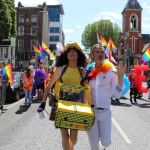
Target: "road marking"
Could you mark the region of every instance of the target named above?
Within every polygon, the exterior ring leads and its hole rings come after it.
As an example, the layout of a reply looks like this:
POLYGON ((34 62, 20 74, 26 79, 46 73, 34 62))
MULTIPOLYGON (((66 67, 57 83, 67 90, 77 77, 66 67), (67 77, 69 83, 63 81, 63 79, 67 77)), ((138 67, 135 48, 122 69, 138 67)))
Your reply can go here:
POLYGON ((19 100, 19 101, 14 103, 7 107, 6 108, 6 109, 10 109, 11 108, 24 101, 24 99, 23 99, 19 100))
POLYGON ((127 144, 131 144, 131 141, 125 133, 121 128, 117 122, 116 122, 114 118, 112 118, 112 121, 115 126, 123 138, 127 144))

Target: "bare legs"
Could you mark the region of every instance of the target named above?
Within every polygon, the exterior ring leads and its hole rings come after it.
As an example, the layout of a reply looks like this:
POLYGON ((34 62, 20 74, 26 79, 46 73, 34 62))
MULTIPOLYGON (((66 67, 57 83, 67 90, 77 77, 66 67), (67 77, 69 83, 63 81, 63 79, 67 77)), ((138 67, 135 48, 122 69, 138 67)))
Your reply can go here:
POLYGON ((67 129, 61 128, 60 131, 61 131, 62 141, 63 150, 74 150, 74 147, 77 142, 77 140, 78 130, 74 130, 70 129, 70 133, 69 134, 69 129, 67 129))

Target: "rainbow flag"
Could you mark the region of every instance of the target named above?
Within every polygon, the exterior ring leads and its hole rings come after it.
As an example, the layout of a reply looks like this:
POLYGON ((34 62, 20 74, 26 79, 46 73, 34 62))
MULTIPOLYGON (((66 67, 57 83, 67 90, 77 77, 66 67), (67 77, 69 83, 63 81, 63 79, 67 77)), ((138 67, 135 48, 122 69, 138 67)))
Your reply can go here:
POLYGON ((100 38, 101 40, 102 46, 107 46, 107 42, 106 42, 105 38, 103 38, 100 34, 100 38))
POLYGON ((100 38, 100 34, 101 33, 97 32, 97 43, 102 45, 102 42, 100 38))
POLYGON ((150 48, 147 48, 145 52, 141 58, 141 59, 144 63, 149 62, 150 58, 150 48))
POLYGON ((13 78, 12 69, 12 65, 10 64, 8 64, 4 67, 3 72, 4 77, 8 77, 8 81, 11 85, 14 81, 13 78))
POLYGON ((38 49, 39 48, 33 45, 34 50, 36 54, 41 56, 42 54, 40 50, 38 49))
POLYGON ((105 50, 105 54, 106 56, 109 60, 110 61, 114 64, 118 64, 117 63, 114 58, 112 54, 113 53, 112 46, 111 42, 109 41, 108 40, 108 44, 105 50))
POLYGON ((114 43, 114 42, 110 37, 108 42, 112 45, 113 54, 114 52, 116 55, 117 51, 117 48, 114 43))
POLYGON ((54 60, 55 58, 55 57, 52 53, 51 51, 46 44, 42 41, 42 49, 48 53, 50 57, 51 60, 54 60))

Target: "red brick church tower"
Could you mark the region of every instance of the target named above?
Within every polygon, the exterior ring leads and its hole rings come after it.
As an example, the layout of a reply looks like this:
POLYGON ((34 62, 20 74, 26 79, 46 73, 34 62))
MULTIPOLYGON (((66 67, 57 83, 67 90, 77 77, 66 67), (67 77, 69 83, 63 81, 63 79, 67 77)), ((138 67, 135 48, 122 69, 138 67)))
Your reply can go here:
POLYGON ((130 50, 130 54, 133 55, 135 56, 133 57, 137 57, 139 56, 137 55, 142 53, 143 44, 142 43, 141 24, 142 24, 141 20, 142 14, 141 16, 142 11, 142 7, 140 5, 137 0, 128 0, 128 1, 122 13, 123 21, 122 31, 126 38, 126 48, 130 50))

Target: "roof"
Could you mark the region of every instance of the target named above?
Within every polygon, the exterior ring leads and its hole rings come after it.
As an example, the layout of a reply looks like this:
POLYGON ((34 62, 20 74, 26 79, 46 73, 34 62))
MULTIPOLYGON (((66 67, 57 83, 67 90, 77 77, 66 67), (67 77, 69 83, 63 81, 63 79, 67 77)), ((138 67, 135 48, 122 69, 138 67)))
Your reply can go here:
POLYGON ((142 8, 138 1, 136 0, 128 0, 128 1, 124 9, 123 10, 124 13, 124 10, 129 9, 138 9, 142 10, 142 8))
POLYGON ((144 45, 148 43, 150 43, 150 34, 142 34, 142 38, 143 42, 144 45))
POLYGON ((150 48, 150 43, 146 43, 148 44, 145 44, 142 50, 142 53, 144 53, 149 46, 150 48))

